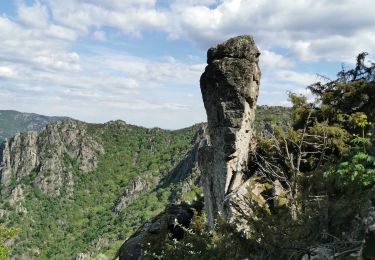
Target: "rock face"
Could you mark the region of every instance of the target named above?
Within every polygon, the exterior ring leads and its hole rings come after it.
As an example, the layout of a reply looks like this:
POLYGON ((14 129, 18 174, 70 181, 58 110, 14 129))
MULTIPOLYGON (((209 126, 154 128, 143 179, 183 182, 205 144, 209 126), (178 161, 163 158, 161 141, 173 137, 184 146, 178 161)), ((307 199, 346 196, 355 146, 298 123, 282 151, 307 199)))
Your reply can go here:
POLYGON ((195 205, 189 205, 183 204, 179 205, 173 204, 168 205, 164 212, 163 212, 147 222, 125 242, 118 251, 119 260, 135 260, 144 259, 145 255, 145 251, 148 244, 161 243, 169 236, 176 239, 182 239, 184 231, 181 226, 188 227, 194 215, 192 208, 199 211, 201 210, 202 206, 198 201, 195 205))
POLYGON ((14 176, 17 181, 18 180, 27 175, 32 171, 35 166, 37 162, 37 155, 36 157, 37 149, 36 145, 37 141, 37 132, 27 132, 22 134, 18 133, 12 138, 8 141, 7 139, 2 145, 0 156, 0 183, 3 185, 7 185, 9 182, 13 171, 15 174, 14 176))
MULTIPOLYGON (((375 223, 371 224, 373 225, 368 226, 367 231, 366 229, 365 239, 362 247, 361 254, 362 259, 367 260, 371 260, 375 259, 375 247, 374 249, 375 243, 375 223)), ((375 210, 373 211, 372 212, 373 216, 372 216, 374 219, 375 215, 375 210)))
MULTIPOLYGON (((72 160, 76 160, 79 168, 82 172, 88 172, 96 168, 99 155, 104 153, 104 148, 95 140, 86 134, 87 129, 85 124, 81 122, 73 120, 67 120, 47 125, 38 135, 36 132, 19 133, 10 139, 4 142, 0 151, 0 185, 2 193, 7 192, 8 187, 11 182, 16 183, 20 182, 24 177, 35 174, 35 184, 39 187, 41 191, 48 195, 59 195, 62 187, 64 187, 69 195, 73 184, 73 170, 67 161, 72 160)), ((17 188, 17 194, 19 194, 19 188, 17 188)), ((10 194, 16 194, 14 190, 10 194)))
POLYGON ((139 177, 136 177, 128 186, 124 192, 115 202, 113 208, 112 206, 112 210, 114 213, 118 213, 130 203, 134 201, 138 196, 141 193, 149 189, 150 184, 146 180, 139 177))
POLYGON ((247 171, 249 154, 255 150, 256 145, 254 131, 254 121, 261 74, 258 63, 260 53, 251 36, 238 36, 209 49, 207 55, 207 65, 200 79, 201 90, 208 121, 209 146, 202 149, 200 156, 200 167, 203 174, 205 205, 209 225, 212 226, 214 217, 217 213, 223 214, 226 219, 231 221, 236 213, 234 204, 246 190, 247 171))
MULTIPOLYGON (((367 217, 363 219, 363 223, 365 227, 365 231, 366 229, 364 240, 361 247, 359 260, 360 259, 367 260, 371 260, 375 259, 375 208, 374 203, 370 208, 367 217)), ((373 194, 375 194, 375 185, 372 189, 373 194)), ((373 196, 373 200, 375 203, 375 196, 373 196)))

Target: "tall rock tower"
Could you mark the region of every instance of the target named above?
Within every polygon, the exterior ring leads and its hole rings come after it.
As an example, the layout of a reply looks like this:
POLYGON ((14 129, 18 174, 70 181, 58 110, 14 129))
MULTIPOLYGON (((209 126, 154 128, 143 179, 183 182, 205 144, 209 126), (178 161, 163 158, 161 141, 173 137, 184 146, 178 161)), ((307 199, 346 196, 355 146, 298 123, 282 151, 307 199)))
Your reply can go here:
POLYGON ((200 167, 203 173, 205 204, 209 227, 213 225, 213 221, 216 214, 222 214, 227 221, 231 222, 241 207, 241 198, 247 191, 246 182, 248 178, 246 174, 248 167, 249 154, 255 150, 256 142, 254 132, 254 123, 256 104, 259 91, 260 71, 258 64, 260 53, 251 36, 238 36, 218 45, 211 47, 207 54, 207 65, 200 79, 200 85, 208 121, 209 144, 200 152, 200 167))

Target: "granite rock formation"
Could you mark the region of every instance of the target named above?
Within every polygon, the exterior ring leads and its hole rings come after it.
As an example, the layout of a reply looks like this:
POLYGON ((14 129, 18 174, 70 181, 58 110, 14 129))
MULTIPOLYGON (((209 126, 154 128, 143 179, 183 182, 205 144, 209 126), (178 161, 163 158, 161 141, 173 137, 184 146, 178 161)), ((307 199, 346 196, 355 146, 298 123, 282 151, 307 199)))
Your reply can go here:
POLYGON ((254 124, 256 104, 259 90, 260 78, 261 73, 258 64, 260 53, 251 36, 238 36, 209 49, 207 55, 207 65, 200 79, 201 90, 208 121, 209 145, 201 150, 200 159, 200 167, 203 174, 203 184, 206 212, 209 226, 213 226, 213 221, 216 214, 222 214, 230 222, 234 219, 238 209, 241 208, 241 197, 247 190, 247 177, 249 155, 256 147, 254 124))
POLYGON ((121 247, 118 252, 118 260, 137 260, 145 258, 145 250, 147 250, 147 244, 152 243, 159 243, 165 240, 166 237, 169 236, 175 239, 180 239, 183 237, 184 231, 182 227, 188 227, 194 215, 193 209, 200 211, 203 207, 200 202, 196 202, 194 205, 182 204, 169 204, 164 211, 152 219, 148 221, 135 232, 121 247))
MULTIPOLYGON (((59 195, 63 186, 68 194, 72 192, 73 180, 73 169, 70 169, 64 161, 71 159, 77 160, 79 169, 83 172, 88 172, 94 170, 97 166, 99 155, 104 153, 104 149, 101 144, 86 134, 86 124, 73 120, 66 120, 53 123, 46 126, 39 134, 35 132, 18 133, 13 137, 3 143, 0 149, 0 184, 1 192, 4 194, 7 190, 11 181, 17 184, 22 178, 32 174, 36 174, 35 183, 46 195, 59 195)), ((16 194, 13 190, 10 194, 16 194)))
MULTIPOLYGON (((373 202, 369 210, 367 217, 363 219, 363 223, 365 228, 365 234, 364 238, 359 255, 360 255, 359 259, 367 260, 371 260, 375 259, 375 206, 373 202)), ((372 199, 375 203, 375 185, 372 189, 372 191, 374 195, 372 199)))
POLYGON ((118 213, 122 211, 127 205, 131 203, 137 198, 139 194, 148 190, 150 185, 148 181, 140 177, 136 177, 128 186, 123 193, 115 202, 113 207, 112 208, 112 212, 118 213))

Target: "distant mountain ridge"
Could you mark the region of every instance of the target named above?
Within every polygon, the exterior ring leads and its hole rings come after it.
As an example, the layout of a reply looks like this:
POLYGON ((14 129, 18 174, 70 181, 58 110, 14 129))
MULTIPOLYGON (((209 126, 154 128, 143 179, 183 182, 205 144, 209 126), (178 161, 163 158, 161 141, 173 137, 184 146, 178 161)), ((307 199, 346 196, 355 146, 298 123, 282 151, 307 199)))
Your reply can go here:
MULTIPOLYGON (((69 117, 61 116, 47 116, 34 113, 29 113, 12 110, 0 110, 0 145, 4 140, 5 138, 9 138, 20 132, 34 131, 38 132, 49 123, 63 120, 70 119, 69 117)), ((257 107, 256 128, 257 132, 261 132, 267 127, 267 123, 271 122, 272 120, 276 120, 283 124, 287 124, 290 120, 291 113, 291 109, 287 107, 277 106, 273 106, 261 105, 257 107)))
POLYGON ((69 117, 46 116, 33 113, 26 113, 13 110, 0 110, 0 143, 2 143, 5 138, 10 138, 18 132, 33 131, 39 131, 46 125, 51 122, 60 121, 68 118, 69 117))

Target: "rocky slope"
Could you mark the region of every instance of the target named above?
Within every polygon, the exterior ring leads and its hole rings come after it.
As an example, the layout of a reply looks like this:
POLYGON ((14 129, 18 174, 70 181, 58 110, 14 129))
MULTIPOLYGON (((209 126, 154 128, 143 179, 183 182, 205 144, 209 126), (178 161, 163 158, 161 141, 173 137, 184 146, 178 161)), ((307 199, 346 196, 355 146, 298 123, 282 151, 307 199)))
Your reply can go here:
POLYGON ((194 216, 194 210, 201 211, 203 206, 201 202, 197 201, 193 204, 188 204, 184 203, 180 204, 169 204, 163 212, 149 220, 140 227, 120 248, 117 254, 119 260, 125 260, 140 259, 144 258, 149 243, 162 245, 162 244, 165 239, 169 239, 168 235, 173 239, 180 239, 184 233, 183 227, 187 228, 194 216))
POLYGON ((51 122, 60 121, 68 118, 66 117, 52 117, 40 115, 32 113, 24 113, 16 111, 10 110, 0 110, 0 144, 6 138, 10 138, 18 132, 33 131, 39 131, 46 125, 51 122))

